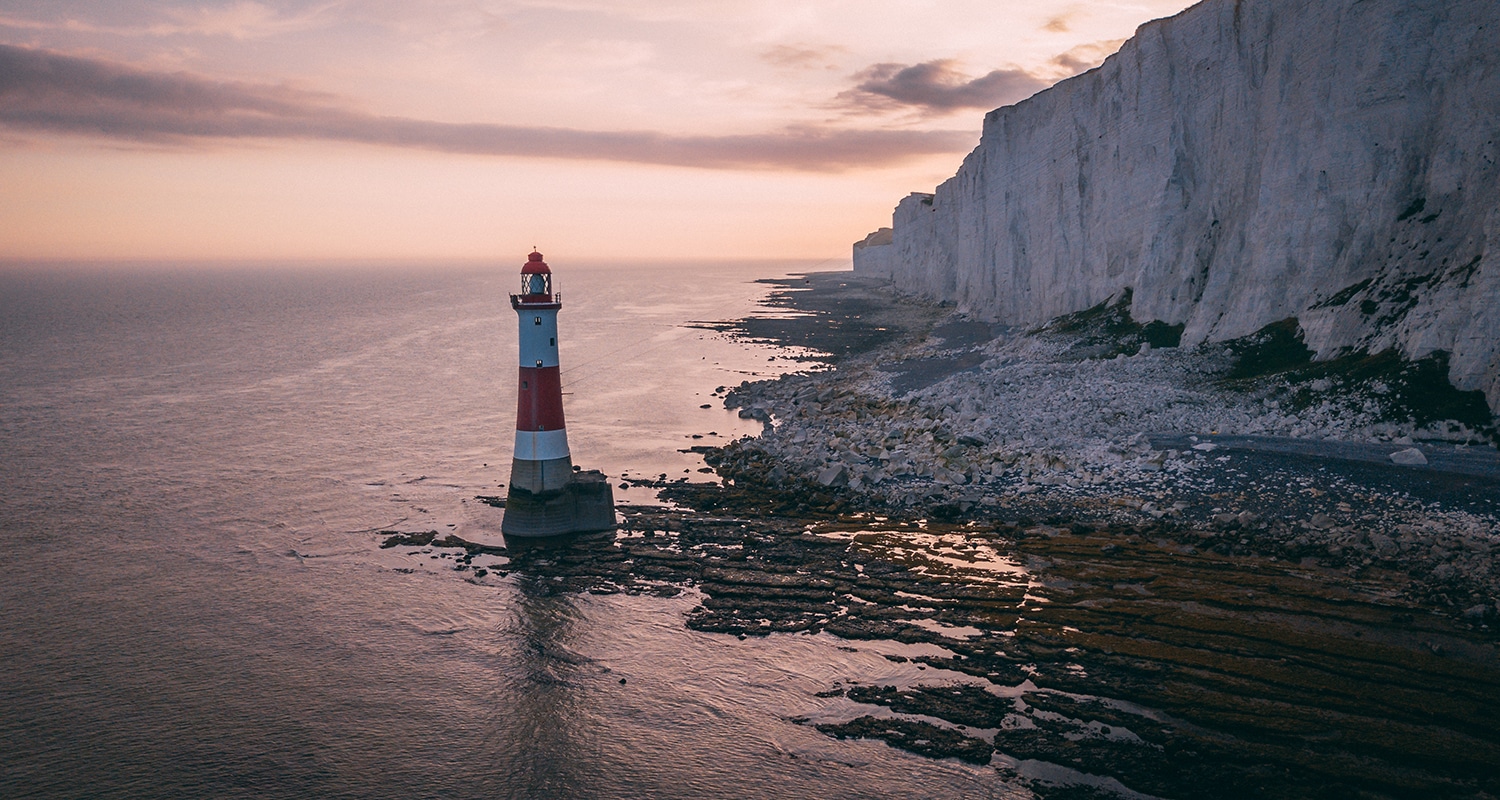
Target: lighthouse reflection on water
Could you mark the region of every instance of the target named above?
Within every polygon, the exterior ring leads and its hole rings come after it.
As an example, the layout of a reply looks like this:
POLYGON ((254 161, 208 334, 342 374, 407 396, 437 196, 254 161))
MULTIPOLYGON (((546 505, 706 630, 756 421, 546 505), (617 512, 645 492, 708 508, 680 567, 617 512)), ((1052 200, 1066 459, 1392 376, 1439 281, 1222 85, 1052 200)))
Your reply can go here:
POLYGON ((614 529, 613 491, 605 475, 597 471, 580 471, 573 466, 568 444, 562 403, 557 316, 561 306, 561 295, 555 291, 552 272, 540 252, 531 252, 521 271, 520 293, 509 296, 518 318, 519 373, 517 387, 517 418, 514 452, 502 532, 507 537, 554 537, 577 533, 614 529))

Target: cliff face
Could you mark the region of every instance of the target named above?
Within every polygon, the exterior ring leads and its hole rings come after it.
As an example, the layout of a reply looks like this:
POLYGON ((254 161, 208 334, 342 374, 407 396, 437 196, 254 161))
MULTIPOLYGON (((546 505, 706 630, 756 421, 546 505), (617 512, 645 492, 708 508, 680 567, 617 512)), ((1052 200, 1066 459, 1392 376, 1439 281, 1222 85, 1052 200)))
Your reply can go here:
POLYGON ((1413 359, 1446 350, 1455 386, 1482 391, 1500 413, 1500 4, 1490 0, 1207 0, 1174 17, 1147 24, 1102 66, 986 116, 981 143, 934 195, 913 194, 896 206, 891 243, 861 242, 854 251, 855 271, 890 276, 905 290, 948 302, 984 318, 1026 325, 1090 307, 1131 288, 1135 319, 1185 325, 1184 345, 1240 337, 1289 316, 1298 318, 1308 345, 1323 359, 1350 350, 1398 349, 1413 359))

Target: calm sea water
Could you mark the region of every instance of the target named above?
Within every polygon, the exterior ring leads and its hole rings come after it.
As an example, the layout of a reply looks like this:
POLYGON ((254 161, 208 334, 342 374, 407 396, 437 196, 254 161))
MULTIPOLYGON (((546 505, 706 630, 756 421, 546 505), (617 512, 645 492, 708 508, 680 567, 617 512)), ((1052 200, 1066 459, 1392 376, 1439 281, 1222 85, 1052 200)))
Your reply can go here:
MULTIPOLYGON (((875 742, 835 741, 791 719, 837 712, 813 694, 840 680, 912 680, 873 645, 847 653, 828 635, 743 640, 686 630, 682 617, 697 599, 549 594, 518 575, 473 585, 445 564, 378 549, 378 529, 451 530, 478 540, 496 535, 494 512, 472 500, 507 480, 514 417, 515 317, 507 302, 520 262, 490 267, 188 270, 57 269, 0 274, 0 797, 1001 797, 1014 795, 991 769, 917 757, 875 742)), ((555 266, 564 301, 561 324, 566 410, 575 462, 612 473, 681 475, 702 465, 682 448, 754 431, 708 397, 716 387, 794 367, 782 352, 732 341, 687 323, 749 314, 764 288, 753 280, 809 265, 555 266)))

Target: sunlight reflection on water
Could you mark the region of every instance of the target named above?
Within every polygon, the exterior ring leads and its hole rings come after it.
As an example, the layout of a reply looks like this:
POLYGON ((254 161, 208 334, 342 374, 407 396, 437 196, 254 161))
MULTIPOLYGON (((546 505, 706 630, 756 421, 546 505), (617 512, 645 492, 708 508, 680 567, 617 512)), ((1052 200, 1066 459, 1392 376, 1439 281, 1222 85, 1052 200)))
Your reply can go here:
MULTIPOLYGON (((744 796, 894 797, 1015 796, 989 768, 920 758, 878 743, 834 740, 792 720, 838 702, 813 696, 837 680, 915 680, 915 667, 886 660, 877 644, 850 649, 830 635, 738 639, 686 630, 682 615, 697 599, 554 594, 538 576, 468 581, 437 553, 399 554, 377 548, 380 529, 452 531, 481 541, 494 536, 497 516, 473 497, 504 491, 513 426, 516 322, 506 299, 518 264, 485 269, 90 273, 0 276, 0 426, 8 451, 0 466, 8 575, 1 587, 0 746, 8 755, 0 795, 294 796, 333 793, 375 797, 744 796)), ((716 388, 797 366, 688 321, 726 319, 752 312, 765 265, 705 265, 696 270, 579 268, 553 262, 567 302, 561 316, 566 411, 575 461, 612 474, 693 476, 702 459, 679 450, 759 431, 709 397, 716 388)), ((909 541, 934 568, 1006 575, 987 553, 909 541)))

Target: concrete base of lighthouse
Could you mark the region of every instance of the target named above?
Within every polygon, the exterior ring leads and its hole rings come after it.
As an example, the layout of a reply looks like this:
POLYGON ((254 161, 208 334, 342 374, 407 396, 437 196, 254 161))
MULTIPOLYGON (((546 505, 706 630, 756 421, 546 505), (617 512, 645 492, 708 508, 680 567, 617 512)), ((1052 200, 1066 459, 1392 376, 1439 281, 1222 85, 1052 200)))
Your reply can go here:
POLYGON ((575 474, 570 456, 566 455, 558 458, 542 459, 513 458, 510 484, 512 488, 520 487, 533 492, 542 493, 561 489, 575 479, 575 474))
POLYGON ((609 530, 616 527, 612 488, 606 475, 597 471, 571 472, 570 479, 559 487, 534 492, 516 485, 514 479, 508 493, 501 530, 504 535, 519 537, 547 537, 567 534, 609 530))

